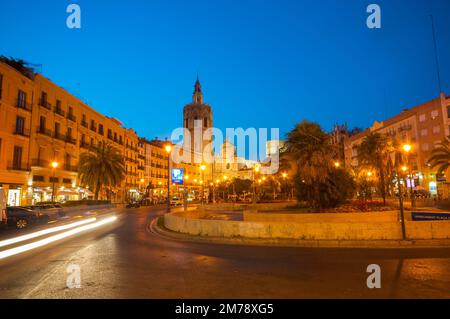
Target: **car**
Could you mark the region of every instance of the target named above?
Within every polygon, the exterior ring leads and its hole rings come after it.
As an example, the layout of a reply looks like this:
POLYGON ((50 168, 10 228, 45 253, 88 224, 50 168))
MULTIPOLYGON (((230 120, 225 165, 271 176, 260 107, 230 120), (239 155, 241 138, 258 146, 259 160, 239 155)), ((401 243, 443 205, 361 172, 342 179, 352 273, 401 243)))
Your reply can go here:
POLYGON ((172 197, 170 201, 170 205, 172 206, 176 206, 181 205, 183 204, 183 200, 177 197, 172 197))
POLYGON ((13 206, 15 207, 7 207, 6 209, 7 221, 8 225, 12 226, 18 229, 23 229, 27 227, 31 224, 35 224, 40 222, 45 221, 45 217, 40 213, 23 207, 19 207, 13 206))
POLYGON ((126 206, 126 208, 139 208, 140 206, 141 205, 137 202, 129 202, 126 206))
POLYGON ((64 210, 61 205, 48 205, 50 204, 40 205, 36 205, 24 206, 24 208, 31 210, 36 213, 40 214, 42 219, 45 220, 55 220, 65 216, 64 210))

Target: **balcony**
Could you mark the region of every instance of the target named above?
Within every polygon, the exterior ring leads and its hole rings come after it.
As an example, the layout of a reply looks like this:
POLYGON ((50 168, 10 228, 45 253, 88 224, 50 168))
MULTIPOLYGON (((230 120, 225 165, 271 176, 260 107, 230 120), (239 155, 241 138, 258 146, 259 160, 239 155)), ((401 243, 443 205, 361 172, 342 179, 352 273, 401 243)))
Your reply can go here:
POLYGON ((147 158, 143 155, 139 154, 138 157, 139 158, 144 160, 147 158))
POLYGON ((41 99, 39 101, 39 106, 41 106, 49 110, 53 109, 52 108, 51 104, 48 101, 41 99))
POLYGON ((67 119, 71 121, 76 122, 76 115, 75 117, 72 113, 68 113, 67 115, 67 119))
POLYGON ((49 161, 47 161, 40 159, 32 159, 32 166, 42 167, 49 168, 51 167, 49 166, 51 166, 49 161))
POLYGON ((76 145, 77 142, 76 139, 72 138, 74 137, 68 136, 66 134, 66 142, 71 144, 76 145))
POLYGON ((67 171, 74 172, 78 172, 78 168, 79 167, 68 164, 64 164, 63 169, 67 171))
POLYGON ((23 100, 17 100, 16 107, 24 110, 30 112, 32 111, 32 107, 31 104, 30 104, 23 100))
POLYGON ((138 166, 137 169, 140 170, 144 171, 145 169, 145 167, 143 166, 138 166))
POLYGON ((54 134, 54 138, 56 138, 57 139, 65 142, 66 140, 66 136, 62 134, 59 132, 55 132, 54 134))
POLYGON ((92 146, 84 141, 81 141, 80 143, 80 147, 86 149, 88 149, 92 146))
POLYGON ((30 136, 30 130, 28 129, 20 129, 16 128, 13 133, 15 135, 17 135, 29 138, 30 136))
POLYGON ((63 117, 65 116, 65 112, 59 107, 55 107, 54 109, 54 113, 63 117))
POLYGON ((412 129, 412 125, 405 125, 403 126, 399 128, 398 127, 398 132, 408 131, 412 129))
POLYGON ((38 135, 39 134, 42 134, 48 136, 48 137, 52 137, 52 131, 48 129, 39 127, 37 130, 38 135))
POLYGON ((8 170, 23 171, 29 171, 29 169, 28 165, 24 165, 23 163, 14 161, 9 161, 7 167, 8 170))

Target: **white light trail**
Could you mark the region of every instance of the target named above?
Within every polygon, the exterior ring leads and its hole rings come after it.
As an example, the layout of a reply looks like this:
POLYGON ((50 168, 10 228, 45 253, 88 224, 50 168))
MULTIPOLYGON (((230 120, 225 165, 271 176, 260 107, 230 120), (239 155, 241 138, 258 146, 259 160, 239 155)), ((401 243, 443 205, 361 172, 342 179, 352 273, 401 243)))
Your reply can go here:
POLYGON ((72 228, 96 221, 96 218, 91 218, 84 220, 64 225, 50 228, 39 231, 24 235, 5 240, 1 241, 0 242, 0 247, 8 246, 9 245, 24 241, 38 237, 48 234, 72 228))
POLYGON ((2 259, 25 252, 33 249, 47 245, 51 243, 68 237, 79 233, 88 230, 96 228, 115 221, 117 218, 116 216, 112 216, 90 224, 84 225, 50 237, 31 243, 21 246, 13 248, 0 252, 0 259, 2 259))

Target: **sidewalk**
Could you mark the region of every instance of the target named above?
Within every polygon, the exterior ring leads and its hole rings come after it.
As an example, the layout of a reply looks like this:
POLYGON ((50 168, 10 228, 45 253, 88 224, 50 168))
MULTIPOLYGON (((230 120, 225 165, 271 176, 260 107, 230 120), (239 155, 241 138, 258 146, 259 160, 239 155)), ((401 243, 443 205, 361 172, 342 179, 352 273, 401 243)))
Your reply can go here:
POLYGON ((446 248, 450 249, 450 239, 434 240, 361 240, 349 241, 351 240, 312 240, 290 239, 261 239, 238 237, 231 238, 217 237, 195 236, 176 232, 166 229, 162 223, 162 216, 151 221, 147 227, 148 231, 161 237, 174 240, 201 243, 212 243, 217 244, 240 245, 268 246, 289 247, 318 248, 340 248, 363 249, 403 249, 407 248, 412 249, 441 249, 446 248))

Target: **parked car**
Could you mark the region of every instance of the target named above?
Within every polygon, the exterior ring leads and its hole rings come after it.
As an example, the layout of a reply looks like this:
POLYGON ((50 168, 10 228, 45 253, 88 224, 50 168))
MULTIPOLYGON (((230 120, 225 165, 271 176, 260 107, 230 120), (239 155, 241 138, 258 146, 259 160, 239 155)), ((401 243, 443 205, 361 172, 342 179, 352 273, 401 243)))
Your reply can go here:
POLYGON ((56 220, 66 215, 62 206, 58 204, 39 204, 37 205, 25 206, 24 208, 32 210, 32 211, 40 214, 42 219, 47 221, 50 220, 56 220))
POLYGON ((137 202, 129 202, 126 206, 126 208, 139 208, 140 206, 141 205, 137 202))
POLYGON ((183 205, 183 200, 177 197, 172 197, 170 201, 170 205, 173 206, 183 205))
POLYGON ((22 229, 27 227, 31 224, 34 224, 46 220, 41 213, 22 207, 7 207, 6 212, 8 225, 16 227, 18 229, 22 229))

